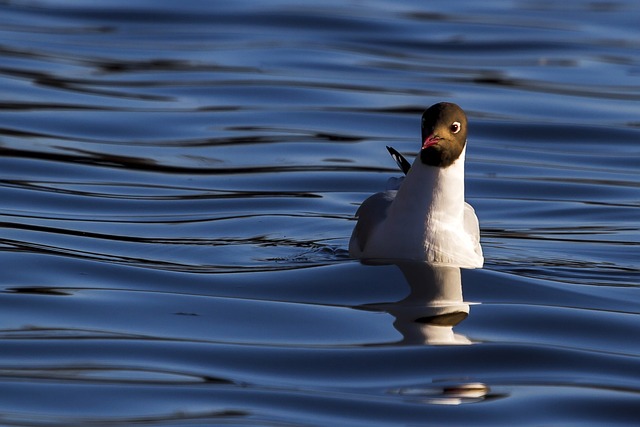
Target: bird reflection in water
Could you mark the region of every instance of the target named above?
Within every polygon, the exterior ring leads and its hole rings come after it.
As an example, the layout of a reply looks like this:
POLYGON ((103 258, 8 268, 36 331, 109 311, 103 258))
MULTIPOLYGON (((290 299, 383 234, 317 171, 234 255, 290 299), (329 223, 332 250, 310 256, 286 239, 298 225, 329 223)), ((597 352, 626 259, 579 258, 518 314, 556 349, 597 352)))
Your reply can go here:
POLYGON ((439 345, 461 345, 472 344, 466 336, 453 332, 453 328, 466 318, 469 313, 469 304, 463 301, 461 275, 460 268, 451 266, 437 265, 421 262, 402 261, 394 263, 401 271, 409 286, 409 294, 399 302, 368 305, 367 308, 387 312, 395 318, 394 327, 403 337, 399 344, 412 345, 426 344, 439 345))
MULTIPOLYGON (((468 337, 454 331, 455 327, 469 315, 471 305, 463 301, 461 273, 459 267, 436 265, 420 262, 407 261, 394 263, 401 271, 409 286, 409 294, 399 302, 370 305, 366 308, 386 312, 394 317, 393 326, 403 337, 392 345, 469 345, 473 343, 468 337)), ((409 399, 417 399, 423 403, 447 405, 455 405, 478 402, 501 397, 490 393, 490 389, 485 383, 463 379, 454 379, 436 380, 425 386, 407 387, 389 391, 409 399)))

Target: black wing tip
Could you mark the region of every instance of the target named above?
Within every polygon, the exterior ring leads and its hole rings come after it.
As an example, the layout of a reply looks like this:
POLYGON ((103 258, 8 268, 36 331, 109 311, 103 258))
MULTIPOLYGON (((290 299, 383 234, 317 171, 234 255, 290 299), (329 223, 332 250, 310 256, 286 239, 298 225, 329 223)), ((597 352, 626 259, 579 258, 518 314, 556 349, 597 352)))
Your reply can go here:
POLYGON ((396 150, 393 147, 387 146, 386 147, 391 156, 405 175, 407 174, 411 166, 409 162, 396 150))

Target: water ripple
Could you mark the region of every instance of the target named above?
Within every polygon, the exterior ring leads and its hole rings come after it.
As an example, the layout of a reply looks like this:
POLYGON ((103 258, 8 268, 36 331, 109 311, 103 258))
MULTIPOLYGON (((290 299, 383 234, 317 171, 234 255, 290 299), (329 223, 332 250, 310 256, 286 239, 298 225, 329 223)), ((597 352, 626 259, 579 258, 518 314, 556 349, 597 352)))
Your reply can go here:
POLYGON ((518 1, 506 7, 463 0, 454 12, 449 3, 326 1, 294 4, 288 1, 220 3, 116 0, 75 3, 48 1, 0 3, 0 85, 3 95, 0 105, 0 339, 0 422, 7 425, 184 425, 188 424, 281 425, 413 425, 425 423, 467 425, 634 424, 638 417, 639 347, 629 338, 637 336, 640 235, 638 224, 638 77, 637 5, 632 2, 574 2, 518 1), (349 259, 346 248, 358 204, 399 173, 383 147, 390 144, 412 159, 419 148, 419 117, 425 107, 442 99, 459 103, 470 116, 466 194, 479 216, 486 261, 484 270, 432 272, 405 266, 362 265, 349 259))

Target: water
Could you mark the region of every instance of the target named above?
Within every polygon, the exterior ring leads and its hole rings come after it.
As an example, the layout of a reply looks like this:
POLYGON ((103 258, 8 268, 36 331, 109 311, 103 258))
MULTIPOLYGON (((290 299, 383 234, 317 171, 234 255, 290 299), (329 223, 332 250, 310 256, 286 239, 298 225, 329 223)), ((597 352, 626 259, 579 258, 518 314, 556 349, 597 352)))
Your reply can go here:
POLYGON ((135 425, 173 426, 210 425, 590 425, 637 424, 640 417, 639 215, 640 63, 636 2, 532 1, 499 2, 337 1, 311 2, 95 1, 14 1, 0 4, 0 287, 0 423, 10 426, 135 425), (358 204, 398 172, 383 146, 392 145, 411 158, 419 147, 419 116, 424 108, 443 99, 461 104, 471 118, 467 157, 467 196, 480 218, 486 262, 484 270, 429 270, 422 266, 371 266, 350 259, 345 251, 358 204))

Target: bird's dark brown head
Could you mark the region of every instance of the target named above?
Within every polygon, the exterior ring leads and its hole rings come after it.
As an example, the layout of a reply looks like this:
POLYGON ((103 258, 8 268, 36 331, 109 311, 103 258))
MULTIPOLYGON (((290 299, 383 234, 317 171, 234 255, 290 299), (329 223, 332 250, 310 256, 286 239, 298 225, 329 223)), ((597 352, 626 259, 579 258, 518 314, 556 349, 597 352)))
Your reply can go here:
POLYGON ((464 112, 458 105, 452 103, 443 102, 432 105, 423 113, 421 126, 422 132, 422 147, 420 153, 421 162, 426 165, 446 168, 455 162, 461 154, 465 146, 467 138, 467 118, 464 112))

